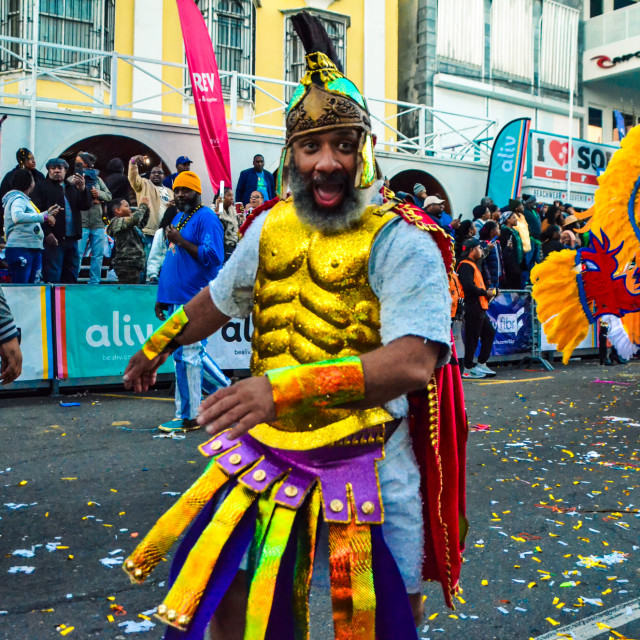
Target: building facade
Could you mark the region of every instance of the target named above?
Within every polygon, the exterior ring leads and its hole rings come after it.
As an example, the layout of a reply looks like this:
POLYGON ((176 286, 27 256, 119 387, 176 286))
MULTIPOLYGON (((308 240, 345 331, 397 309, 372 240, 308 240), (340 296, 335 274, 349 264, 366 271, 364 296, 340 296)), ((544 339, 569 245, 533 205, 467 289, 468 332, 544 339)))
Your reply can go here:
MULTIPOLYGON (((13 166, 15 150, 21 146, 33 147, 40 167, 48 157, 64 154, 71 156, 81 149, 96 152, 103 167, 110 157, 142 153, 172 171, 176 156, 187 154, 195 160, 194 168, 205 174, 185 57, 176 0, 0 0, 0 108, 11 116, 3 131, 1 168, 3 173, 13 166)), ((291 25, 291 14, 305 8, 323 21, 347 72, 370 98, 380 141, 395 140, 392 124, 397 107, 384 101, 397 99, 397 3, 388 0, 200 0, 196 2, 207 24, 217 58, 229 124, 233 177, 250 165, 254 153, 264 153, 268 168, 276 168, 283 136, 285 106, 304 69, 304 54, 291 25)))
POLYGON ((640 4, 632 0, 407 0, 399 3, 399 45, 405 56, 399 70, 399 100, 422 103, 433 109, 423 124, 415 112, 401 118, 401 129, 407 136, 415 136, 422 127, 431 135, 446 137, 448 129, 434 116, 441 113, 456 114, 458 127, 463 128, 468 118, 486 118, 493 123, 487 130, 487 145, 506 123, 518 117, 530 117, 532 129, 524 189, 542 199, 567 199, 579 206, 591 206, 599 175, 617 147, 622 131, 639 122, 640 96, 640 4), (615 111, 619 111, 624 124, 618 127, 615 111))

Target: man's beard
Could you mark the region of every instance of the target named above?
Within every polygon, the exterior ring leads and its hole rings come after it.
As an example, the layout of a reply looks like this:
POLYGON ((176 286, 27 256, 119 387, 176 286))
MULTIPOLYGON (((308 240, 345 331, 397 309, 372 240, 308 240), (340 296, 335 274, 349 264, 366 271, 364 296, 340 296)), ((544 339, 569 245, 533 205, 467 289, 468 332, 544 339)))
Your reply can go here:
POLYGON ((182 204, 179 204, 178 207, 180 211, 187 214, 193 212, 197 207, 199 203, 199 197, 194 197, 196 198, 190 199, 186 198, 182 199, 182 204))
POLYGON ((289 186, 291 190, 297 215, 302 222, 323 232, 337 232, 351 227, 361 218, 366 206, 371 202, 371 189, 356 189, 349 175, 345 172, 335 172, 327 176, 320 176, 306 180, 300 173, 296 166, 292 163, 289 173, 289 186), (324 184, 343 184, 343 201, 336 207, 328 209, 318 206, 315 200, 313 186, 324 184))

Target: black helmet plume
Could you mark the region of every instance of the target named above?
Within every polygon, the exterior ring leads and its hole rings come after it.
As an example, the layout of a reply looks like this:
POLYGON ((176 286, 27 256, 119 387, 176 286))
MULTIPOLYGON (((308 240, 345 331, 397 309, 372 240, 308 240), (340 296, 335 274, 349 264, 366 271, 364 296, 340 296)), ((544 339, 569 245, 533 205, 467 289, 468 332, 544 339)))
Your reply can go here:
POLYGON ((325 54, 334 64, 341 73, 344 73, 341 63, 334 47, 322 23, 314 16, 304 11, 291 17, 292 24, 302 43, 306 53, 309 54, 319 52, 325 54))

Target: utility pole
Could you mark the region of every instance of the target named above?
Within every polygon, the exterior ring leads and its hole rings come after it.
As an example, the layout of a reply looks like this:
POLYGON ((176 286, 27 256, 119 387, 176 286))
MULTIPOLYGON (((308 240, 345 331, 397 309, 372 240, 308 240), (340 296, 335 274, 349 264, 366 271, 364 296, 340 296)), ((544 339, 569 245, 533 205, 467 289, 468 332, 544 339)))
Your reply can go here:
POLYGON ((31 55, 32 72, 31 83, 30 127, 30 150, 35 154, 36 123, 37 107, 37 90, 39 33, 40 0, 33 0, 33 21, 32 32, 31 55))
POLYGON ((567 191, 566 200, 569 201, 571 196, 572 149, 573 141, 573 127, 574 101, 575 87, 577 72, 577 49, 578 43, 577 22, 575 28, 571 28, 570 39, 571 46, 570 57, 570 86, 569 90, 570 94, 569 113, 569 138, 567 152, 568 156, 567 163, 567 191))

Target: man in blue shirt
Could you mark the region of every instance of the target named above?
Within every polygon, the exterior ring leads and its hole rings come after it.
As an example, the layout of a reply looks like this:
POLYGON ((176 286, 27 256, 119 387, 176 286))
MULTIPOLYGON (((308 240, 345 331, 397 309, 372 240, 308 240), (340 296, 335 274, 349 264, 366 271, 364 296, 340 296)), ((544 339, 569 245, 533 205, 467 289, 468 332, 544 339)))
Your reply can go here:
POLYGON ((170 175, 165 177, 162 183, 164 186, 170 189, 173 189, 173 185, 176 178, 179 174, 186 171, 190 171, 192 161, 189 157, 185 156, 179 156, 176 161, 176 172, 170 175))
MULTIPOLYGON (((164 321, 166 309, 171 313, 178 307, 187 302, 212 280, 216 277, 224 261, 224 230, 221 222, 212 210, 201 203, 201 181, 194 172, 185 171, 179 173, 173 184, 176 205, 178 213, 165 232, 169 244, 160 274, 155 312, 158 318, 164 321)), ((176 350, 173 355, 176 369, 176 419, 160 425, 160 430, 166 432, 200 429, 195 420, 201 400, 204 376, 208 393, 230 383, 205 351, 206 340, 176 350)))
POLYGON ((249 205, 249 201, 252 191, 259 191, 263 196, 265 202, 275 198, 275 185, 274 176, 268 171, 264 170, 264 157, 259 154, 253 157, 253 167, 242 171, 239 177, 236 187, 236 202, 240 202, 245 205, 249 205))

